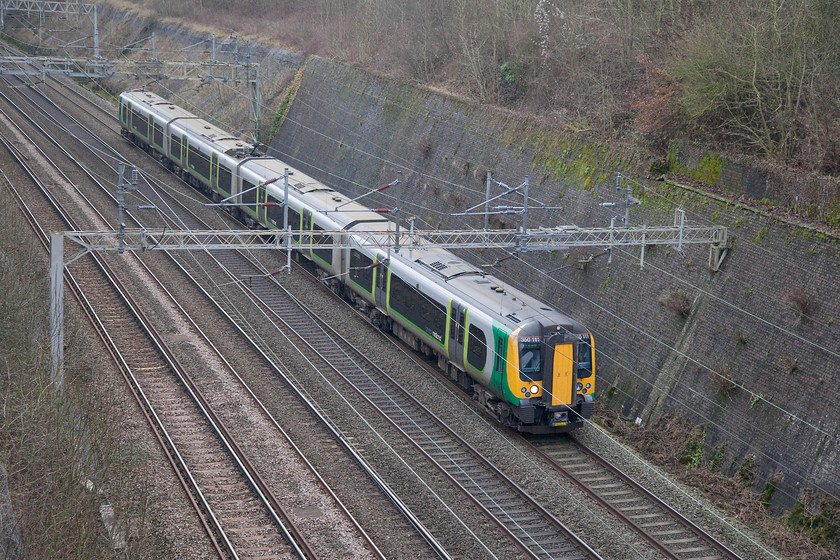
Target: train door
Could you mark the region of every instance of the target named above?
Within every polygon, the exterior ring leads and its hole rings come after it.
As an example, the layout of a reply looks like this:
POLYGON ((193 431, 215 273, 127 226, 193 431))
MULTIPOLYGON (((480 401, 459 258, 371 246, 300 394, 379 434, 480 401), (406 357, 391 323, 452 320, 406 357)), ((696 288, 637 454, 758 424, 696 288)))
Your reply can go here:
POLYGON ((264 206, 267 189, 263 187, 258 187, 256 194, 256 204, 254 209, 257 216, 257 220, 263 224, 265 224, 265 206, 264 206))
POLYGON ((376 305, 383 309, 387 309, 386 303, 387 293, 387 289, 388 267, 387 260, 382 261, 382 257, 380 255, 378 259, 381 263, 376 269, 374 297, 376 305))
POLYGON ((210 167, 211 179, 210 183, 211 185, 211 189, 218 190, 219 175, 219 171, 218 167, 219 165, 218 156, 214 151, 211 155, 211 163, 210 167))
POLYGON ((548 365, 543 381, 543 399, 547 406, 574 405, 575 370, 577 345, 576 346, 577 337, 572 337, 569 341, 564 333, 557 333, 548 338, 545 349, 547 360, 543 361, 548 365))
POLYGON ((466 313, 466 309, 461 305, 452 300, 450 312, 449 337, 449 356, 450 360, 463 366, 466 313))
MULTIPOLYGON (((301 230, 305 232, 311 231, 312 227, 312 212, 306 209, 302 209, 302 223, 301 230)), ((312 239, 312 235, 306 235, 308 236, 301 235, 301 243, 311 243, 312 239)), ((312 254, 311 249, 308 249, 304 251, 310 259, 312 254)))

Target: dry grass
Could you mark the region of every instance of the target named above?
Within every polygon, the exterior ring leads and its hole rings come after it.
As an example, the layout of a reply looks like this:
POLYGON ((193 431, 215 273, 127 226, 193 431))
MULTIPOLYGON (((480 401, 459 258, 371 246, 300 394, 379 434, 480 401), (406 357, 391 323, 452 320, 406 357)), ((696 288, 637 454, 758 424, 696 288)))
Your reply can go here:
POLYGON ((658 300, 659 304, 682 318, 688 317, 691 311, 691 302, 687 293, 682 290, 674 290, 661 295, 658 300))
MULTIPOLYGON (((127 487, 129 479, 114 467, 120 463, 127 465, 133 456, 120 441, 121 416, 113 400, 114 387, 101 368, 91 364, 92 354, 84 329, 74 323, 74 315, 68 307, 65 341, 68 349, 64 386, 60 391, 49 377, 49 357, 47 260, 42 248, 17 235, 0 237, 0 324, 0 391, 3 413, 0 417, 0 461, 9 474, 9 490, 23 550, 27 558, 52 558, 81 559, 114 557, 114 551, 100 518, 99 509, 104 497, 86 486, 89 480, 96 489, 107 490, 108 499, 118 510, 118 523, 132 526, 130 545, 120 555, 127 559, 149 557, 144 523, 145 505, 136 488, 127 487)), ((28 227, 9 198, 4 182, 0 178, 0 221, 7 231, 26 231, 28 227)), ((14 552, 7 551, 6 558, 16 558, 14 552)))
MULTIPOLYGON (((642 456, 668 471, 682 481, 703 492, 706 497, 719 508, 745 525, 753 528, 782 551, 791 560, 840 560, 840 553, 822 548, 809 539, 805 531, 791 531, 780 518, 772 516, 761 500, 767 498, 749 489, 754 476, 754 471, 746 459, 732 478, 713 471, 713 463, 704 457, 700 460, 697 468, 689 467, 685 458, 686 451, 697 438, 697 427, 675 416, 668 415, 660 418, 651 429, 637 426, 606 406, 596 403, 596 421, 638 452, 642 456)), ((771 480, 778 481, 778 475, 771 480)))

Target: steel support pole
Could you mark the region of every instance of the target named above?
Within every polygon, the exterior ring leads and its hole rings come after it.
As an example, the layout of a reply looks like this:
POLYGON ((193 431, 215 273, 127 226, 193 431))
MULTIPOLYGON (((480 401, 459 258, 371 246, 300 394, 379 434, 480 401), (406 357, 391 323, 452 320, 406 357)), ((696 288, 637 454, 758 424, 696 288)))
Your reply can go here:
POLYGON ((528 227, 528 219, 529 197, 529 177, 526 177, 524 184, 524 197, 523 218, 522 223, 523 233, 527 233, 528 227))
MULTIPOLYGON (((256 142, 259 143, 262 141, 261 134, 261 104, 260 81, 260 68, 258 65, 255 69, 255 79, 250 83, 251 87, 251 110, 254 121, 256 142)), ((247 74, 246 74, 246 79, 251 77, 247 74)))
POLYGON ((287 269, 287 274, 291 275, 291 247, 292 243, 291 228, 288 219, 289 209, 288 211, 289 189, 289 168, 284 168, 284 207, 283 222, 286 232, 284 236, 286 245, 287 257, 286 267, 287 269))
POLYGON ((118 183, 117 188, 118 210, 118 252, 122 255, 124 248, 125 225, 124 220, 125 196, 124 181, 124 163, 120 162, 118 165, 118 183))
MULTIPOLYGON (((94 39, 94 56, 96 60, 100 59, 99 40, 98 20, 97 11, 97 7, 98 6, 94 5, 93 12, 94 39)), ((81 14, 81 7, 80 12, 81 14)))
POLYGON ((64 362, 64 320, 63 297, 64 287, 63 283, 64 261, 64 236, 60 234, 52 234, 50 240, 50 328, 51 350, 51 362, 50 379, 59 389, 63 386, 64 376, 63 366, 64 362))
POLYGON ((489 206, 491 183, 491 173, 488 169, 486 183, 486 191, 484 211, 484 229, 485 231, 489 229, 489 206))

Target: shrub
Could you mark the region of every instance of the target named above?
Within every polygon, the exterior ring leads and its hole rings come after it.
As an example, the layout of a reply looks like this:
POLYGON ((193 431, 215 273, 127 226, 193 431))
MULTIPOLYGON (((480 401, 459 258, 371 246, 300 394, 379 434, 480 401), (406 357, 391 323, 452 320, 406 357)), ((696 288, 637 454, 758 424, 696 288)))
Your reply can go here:
POLYGON ((810 314, 813 310, 813 304, 811 298, 806 294, 802 288, 799 288, 787 295, 787 299, 801 317, 810 314))
POLYGON ((704 427, 701 425, 692 429, 690 436, 680 457, 680 463, 692 468, 696 468, 700 466, 703 456, 706 435, 704 427))
POLYGON ((691 311, 691 303, 687 293, 682 290, 674 290, 660 296, 658 302, 668 310, 683 318, 687 318, 691 311))
POLYGON ((820 501, 811 494, 806 491, 794 505, 786 520, 788 527, 794 530, 803 532, 816 543, 829 550, 834 546, 840 534, 840 502, 836 499, 827 499, 820 501))
POLYGON ((710 371, 710 375, 713 386, 716 388, 720 396, 724 397, 737 386, 735 378, 730 366, 727 364, 723 364, 710 371))
POLYGON ((753 483, 755 478, 756 460, 753 455, 747 455, 738 469, 735 475, 735 479, 744 487, 750 487, 753 483))
POLYGON ((767 482, 763 493, 760 502, 765 507, 769 507, 771 501, 779 485, 783 480, 783 475, 781 471, 774 474, 767 482))
POLYGON ((428 159, 431 154, 432 150, 432 143, 430 137, 426 137, 417 141, 416 146, 418 150, 421 154, 424 159, 428 159))

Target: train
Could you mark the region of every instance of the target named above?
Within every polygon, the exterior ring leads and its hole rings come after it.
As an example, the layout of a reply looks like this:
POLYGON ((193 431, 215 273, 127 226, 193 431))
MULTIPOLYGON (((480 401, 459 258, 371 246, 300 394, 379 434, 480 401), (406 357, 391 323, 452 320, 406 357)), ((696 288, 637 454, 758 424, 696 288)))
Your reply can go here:
MULTIPOLYGON (((513 287, 446 250, 434 247, 388 250, 365 241, 373 233, 388 234, 394 225, 388 217, 337 191, 275 157, 266 156, 249 144, 150 91, 130 90, 120 94, 118 116, 123 136, 159 159, 168 168, 216 201, 231 201, 225 208, 252 228, 285 229, 283 204, 287 205, 289 228, 298 232, 328 231, 334 236, 355 237, 354 248, 318 247, 317 241, 297 250, 297 257, 311 260, 320 270, 325 283, 360 309, 374 324, 437 362, 438 367, 500 423, 521 432, 540 434, 567 432, 580 427, 593 414, 595 382, 595 345, 591 332, 567 315, 513 287), (286 201, 283 177, 287 169, 292 172, 286 201)), ((326 233, 311 239, 329 238, 326 233)))

